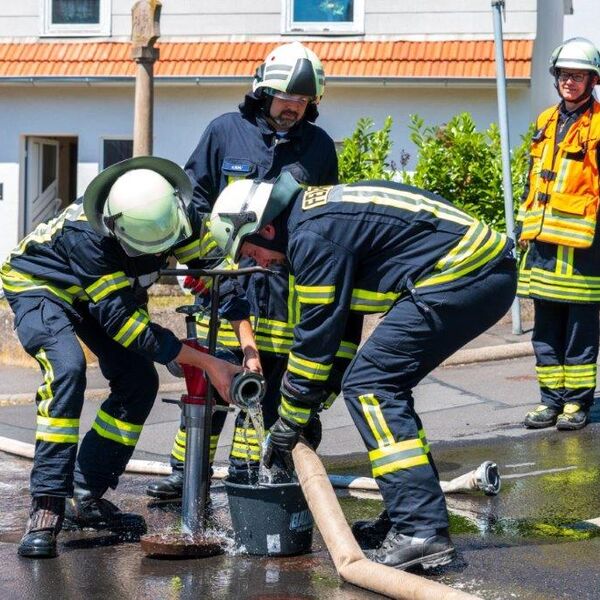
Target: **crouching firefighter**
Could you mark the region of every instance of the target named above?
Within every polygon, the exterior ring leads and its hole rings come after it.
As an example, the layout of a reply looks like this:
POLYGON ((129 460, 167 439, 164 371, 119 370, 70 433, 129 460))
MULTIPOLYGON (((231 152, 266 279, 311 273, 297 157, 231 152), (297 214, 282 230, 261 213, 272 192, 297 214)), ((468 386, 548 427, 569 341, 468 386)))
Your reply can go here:
POLYGON ((191 186, 185 172, 169 160, 151 157, 137 157, 111 166, 94 178, 81 199, 49 222, 40 225, 20 243, 2 266, 1 275, 5 295, 14 313, 16 330, 23 347, 40 365, 44 379, 36 394, 37 410, 36 445, 30 485, 32 500, 29 522, 18 549, 19 555, 31 557, 56 557, 56 537, 62 527, 104 529, 144 533, 145 524, 141 516, 123 512, 103 497, 108 488, 115 488, 136 445, 158 390, 158 377, 153 362, 165 364, 173 360, 205 369, 219 393, 228 399, 230 379, 240 368, 183 345, 172 332, 152 322, 147 312, 145 288, 152 284, 171 253, 181 262, 191 262, 200 257, 200 215, 190 207, 191 186), (100 368, 110 385, 110 393, 98 411, 90 431, 84 437, 78 450, 79 424, 86 384, 86 362, 78 337, 98 358, 100 368))
POLYGON ((446 504, 422 424, 414 406, 412 389, 443 360, 495 323, 509 308, 516 292, 516 271, 512 242, 435 194, 406 185, 376 180, 328 187, 310 187, 304 192, 283 173, 274 184, 241 180, 223 190, 211 214, 211 231, 219 246, 236 260, 248 255, 264 266, 287 255, 300 300, 300 315, 281 388, 279 418, 271 428, 267 453, 288 455, 319 410, 327 392, 324 388, 350 312, 386 314, 347 368, 342 383, 342 394, 369 452, 373 475, 379 485, 387 511, 376 521, 353 528, 363 546, 370 546, 372 560, 402 569, 419 564, 426 568, 450 563, 455 553, 449 536, 446 504))

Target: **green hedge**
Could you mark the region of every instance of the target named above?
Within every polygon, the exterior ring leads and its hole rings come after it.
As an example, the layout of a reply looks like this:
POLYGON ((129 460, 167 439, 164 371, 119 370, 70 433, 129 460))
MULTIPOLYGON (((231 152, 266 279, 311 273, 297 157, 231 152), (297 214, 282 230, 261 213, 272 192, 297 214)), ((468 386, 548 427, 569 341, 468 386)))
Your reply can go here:
MULTIPOLYGON (((344 140, 339 156, 340 180, 345 183, 368 179, 386 179, 399 178, 404 182, 440 194, 477 218, 500 229, 505 229, 504 202, 502 188, 502 170, 500 136, 498 127, 493 123, 485 132, 478 131, 471 115, 465 112, 453 117, 447 124, 426 126, 424 120, 417 115, 410 116, 410 138, 417 148, 415 172, 396 171, 396 165, 390 158, 392 143, 390 138, 392 119, 388 115, 381 130, 373 130, 373 121, 368 118, 360 118, 353 134, 344 140)), ((517 207, 522 194, 528 170, 528 151, 534 124, 521 139, 521 144, 512 150, 511 163, 514 202, 517 207)), ((403 169, 411 157, 402 150, 399 162, 403 169)))

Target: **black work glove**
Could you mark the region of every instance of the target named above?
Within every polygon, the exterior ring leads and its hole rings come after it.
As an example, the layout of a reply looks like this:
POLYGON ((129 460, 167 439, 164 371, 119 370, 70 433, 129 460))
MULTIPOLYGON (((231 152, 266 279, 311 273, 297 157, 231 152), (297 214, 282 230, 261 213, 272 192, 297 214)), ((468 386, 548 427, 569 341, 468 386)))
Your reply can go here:
POLYGON ((315 450, 317 449, 321 441, 322 437, 322 426, 318 413, 311 418, 311 419, 307 425, 302 429, 301 435, 306 442, 315 450))
POLYGON ((291 455, 293 449, 297 443, 302 431, 301 427, 290 423, 280 417, 270 429, 267 448, 264 457, 264 464, 267 469, 270 469, 277 455, 289 470, 293 471, 293 461, 291 455))

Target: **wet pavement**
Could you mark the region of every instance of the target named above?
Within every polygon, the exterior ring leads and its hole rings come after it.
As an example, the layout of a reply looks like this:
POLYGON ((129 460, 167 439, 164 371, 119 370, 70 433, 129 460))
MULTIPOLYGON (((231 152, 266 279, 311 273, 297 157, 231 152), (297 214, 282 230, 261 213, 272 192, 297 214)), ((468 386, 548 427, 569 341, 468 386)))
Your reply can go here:
MULTIPOLYGON (((452 534, 459 554, 455 563, 426 576, 489 600, 522 599, 599 599, 600 575, 597 558, 600 552, 600 529, 583 521, 600 517, 600 449, 597 443, 600 426, 594 423, 582 432, 558 436, 552 430, 508 443, 504 440, 440 445, 435 453, 442 478, 447 480, 477 466, 483 455, 495 457, 504 476, 500 496, 489 498, 477 493, 448 496, 452 534)), ((226 540, 227 553, 221 557, 187 560, 158 560, 145 557, 138 543, 121 543, 115 535, 98 532, 63 532, 60 537, 60 557, 48 561, 18 558, 15 553, 29 503, 27 484, 29 462, 4 455, 0 464, 0 577, 3 599, 87 598, 188 599, 201 597, 219 599, 369 599, 377 596, 340 582, 319 536, 315 534, 312 554, 287 558, 261 558, 239 555, 232 540, 226 540)), ((178 527, 179 515, 177 505, 153 505, 143 493, 149 477, 126 475, 117 491, 106 496, 124 509, 140 512, 146 518, 150 532, 171 532, 178 527)), ((382 509, 379 501, 343 499, 341 503, 349 520, 374 516, 382 509)), ((223 536, 230 524, 223 486, 218 484, 213 489, 217 529, 223 536)), ((330 462, 329 470, 368 474, 366 462, 356 456, 330 462)))
MULTIPOLYGON (((442 479, 450 479, 478 466, 486 458, 498 463, 504 480, 500 496, 489 498, 477 493, 448 496, 452 534, 459 558, 451 565, 426 576, 489 600, 600 599, 600 529, 587 521, 600 518, 600 447, 596 441, 600 431, 600 405, 596 403, 591 424, 581 432, 525 431, 520 424, 525 412, 537 402, 537 389, 531 356, 518 359, 439 369, 423 382, 415 392, 415 405, 423 419, 442 479)), ((154 560, 144 556, 138 543, 121 543, 114 537, 94 532, 60 534, 60 557, 46 561, 17 558, 15 549, 28 513, 28 461, 0 453, 0 586, 2 599, 88 598, 181 599, 202 597, 220 599, 369 599, 377 596, 341 583, 317 532, 311 554, 292 558, 259 558, 240 555, 230 540, 228 553, 217 558, 188 560, 154 560)), ((325 434, 320 450, 330 472, 369 476, 366 456, 343 402, 338 400, 324 418, 325 434)), ((117 491, 107 496, 125 509, 143 513, 151 532, 169 532, 178 526, 179 516, 176 507, 149 505, 144 489, 151 476, 126 475, 117 491)), ((157 404, 143 433, 137 457, 165 461, 178 420, 176 407, 157 404)), ((30 442, 33 438, 33 406, 16 404, 0 407, 0 433, 30 442)), ((377 515, 383 505, 375 500, 342 499, 342 505, 349 520, 377 515)), ((226 533, 230 526, 224 487, 217 485, 212 490, 219 530, 226 533)), ((231 435, 226 430, 221 438, 217 460, 224 465, 231 435)), ((90 421, 99 403, 94 397, 85 406, 90 421)), ((25 377, 17 384, 26 389, 25 377)))

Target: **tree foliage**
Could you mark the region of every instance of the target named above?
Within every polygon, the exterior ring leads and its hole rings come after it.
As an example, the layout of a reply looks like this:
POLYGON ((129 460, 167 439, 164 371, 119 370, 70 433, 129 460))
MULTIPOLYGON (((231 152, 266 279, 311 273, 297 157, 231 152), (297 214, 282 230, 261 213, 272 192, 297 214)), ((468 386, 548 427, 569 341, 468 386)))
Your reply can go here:
POLYGON ((342 149, 338 157, 339 165, 339 175, 341 183, 348 183, 368 179, 381 179, 390 180, 394 173, 394 164, 389 160, 392 144, 390 134, 393 121, 389 115, 384 122, 383 128, 379 130, 373 130, 374 123, 372 119, 364 117, 359 119, 354 132, 350 137, 344 139, 342 149))
MULTIPOLYGON (((497 125, 493 124, 484 132, 478 132, 471 114, 465 112, 455 116, 445 125, 425 126, 423 119, 416 115, 411 116, 410 138, 418 150, 416 169, 413 173, 403 172, 402 181, 441 195, 477 218, 500 229, 505 229, 500 133, 497 125)), ((511 164, 514 203, 516 208, 522 195, 528 171, 528 152, 533 129, 533 125, 522 138, 521 144, 512 151, 511 164)))

